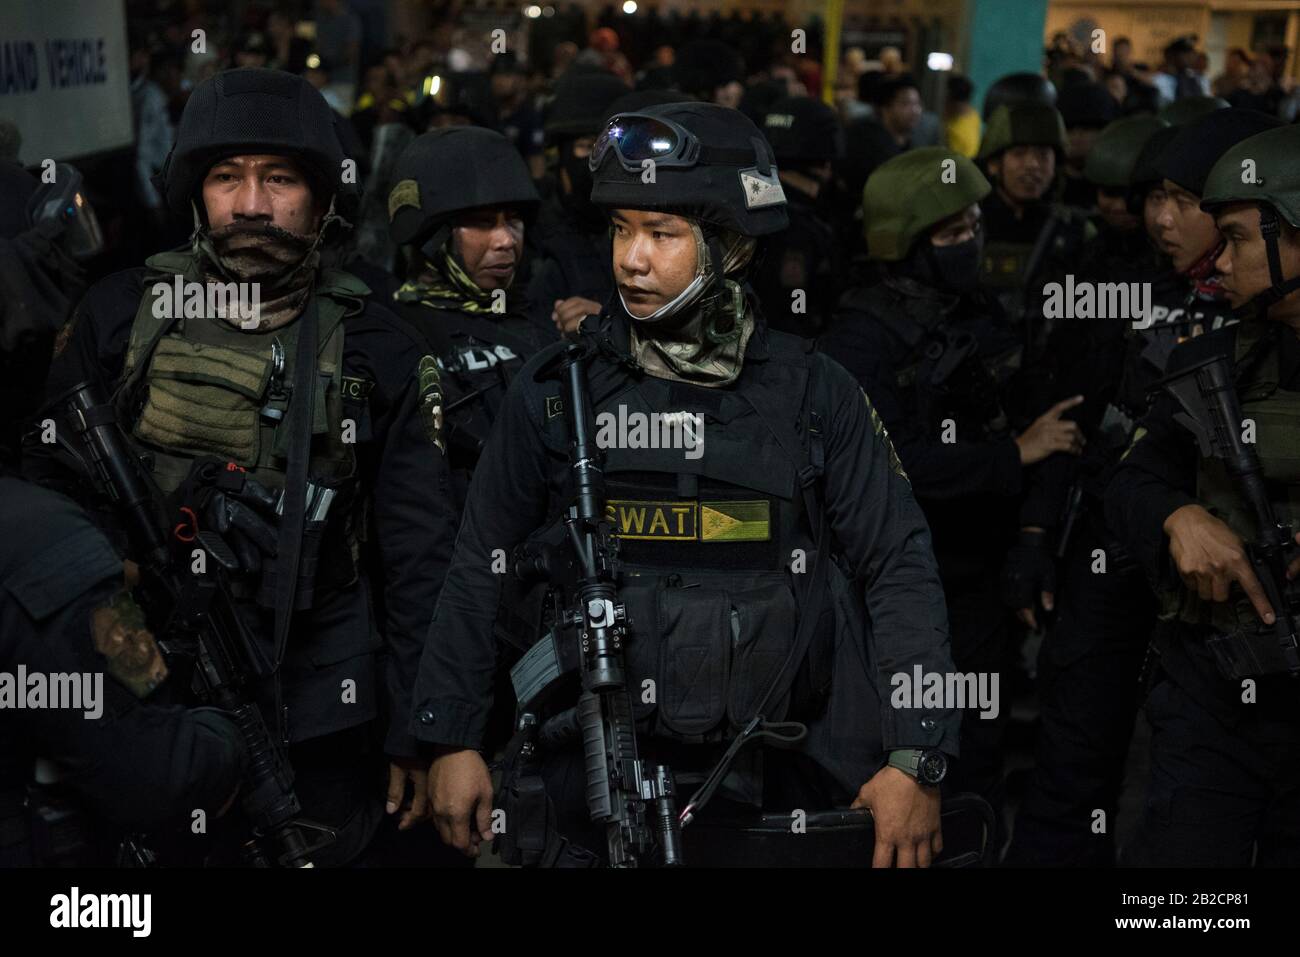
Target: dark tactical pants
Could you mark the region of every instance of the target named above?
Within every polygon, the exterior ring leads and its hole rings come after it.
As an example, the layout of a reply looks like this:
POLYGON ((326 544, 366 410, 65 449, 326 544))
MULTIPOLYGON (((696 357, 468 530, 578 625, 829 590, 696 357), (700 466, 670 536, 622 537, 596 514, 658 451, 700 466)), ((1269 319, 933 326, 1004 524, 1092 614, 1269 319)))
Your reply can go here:
POLYGON ((944 793, 974 792, 984 798, 993 807, 997 827, 991 843, 999 849, 1006 839, 1003 812, 1005 797, 1003 747, 1010 714, 1011 656, 1006 611, 1001 602, 995 572, 984 576, 944 581, 953 661, 957 672, 999 674, 999 697, 997 718, 983 719, 977 702, 968 702, 962 714, 960 758, 953 763, 943 787, 944 793))
POLYGON ((1065 560, 1056 600, 1059 614, 1038 655, 1038 674, 1041 722, 1037 741, 1035 770, 1016 818, 1013 841, 1004 862, 1022 866, 1110 866, 1114 864, 1117 809, 1127 754, 1141 697, 1139 677, 1149 637, 1155 625, 1156 603, 1139 568, 1118 566, 1108 549, 1106 574, 1092 573, 1093 550, 1105 546, 1090 522, 1083 522, 1065 560), (1095 810, 1104 810, 1104 833, 1093 833, 1095 810))
POLYGON ((1166 867, 1231 867, 1300 865, 1300 724, 1249 711, 1241 726, 1230 729, 1194 695, 1167 678, 1154 687, 1145 708, 1153 730, 1151 746, 1151 777, 1139 832, 1132 846, 1124 849, 1121 862, 1127 866, 1166 867))

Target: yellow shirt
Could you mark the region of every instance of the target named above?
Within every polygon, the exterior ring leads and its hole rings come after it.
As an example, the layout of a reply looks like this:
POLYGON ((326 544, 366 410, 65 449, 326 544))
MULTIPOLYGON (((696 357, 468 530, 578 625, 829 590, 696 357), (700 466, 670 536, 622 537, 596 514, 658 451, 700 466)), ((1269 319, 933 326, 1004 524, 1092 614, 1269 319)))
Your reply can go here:
POLYGON ((957 116, 944 120, 944 132, 948 147, 964 156, 973 159, 978 152, 981 135, 981 120, 978 112, 973 109, 967 109, 957 116))

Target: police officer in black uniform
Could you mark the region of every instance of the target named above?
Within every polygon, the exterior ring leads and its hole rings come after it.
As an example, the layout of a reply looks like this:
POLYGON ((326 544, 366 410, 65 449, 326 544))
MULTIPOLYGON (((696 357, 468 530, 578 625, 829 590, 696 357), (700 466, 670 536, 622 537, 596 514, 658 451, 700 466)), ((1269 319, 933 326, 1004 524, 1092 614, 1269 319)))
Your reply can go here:
MULTIPOLYGON (((954 661, 961 672, 1003 676, 1010 659, 1006 617, 996 595, 997 566, 1013 543, 1027 468, 1055 453, 1079 451, 1079 427, 1059 417, 1075 400, 1060 403, 1013 434, 1031 400, 1019 395, 1018 373, 1023 347, 993 299, 979 290, 982 238, 979 204, 991 186, 971 161, 948 149, 933 147, 913 151, 886 162, 870 178, 864 191, 868 251, 885 272, 880 283, 851 289, 841 299, 834 322, 818 346, 853 373, 888 427, 932 530, 951 621, 954 661)), ((1003 803, 1002 744, 1009 711, 1004 681, 999 677, 1000 706, 986 718, 971 703, 963 716, 962 755, 954 778, 999 809, 1003 803)))
POLYGON ((443 399, 442 435, 453 476, 457 511, 463 505, 466 488, 511 379, 528 358, 556 336, 526 320, 524 296, 514 284, 524 247, 526 229, 537 214, 538 196, 523 159, 504 135, 478 127, 452 127, 419 136, 399 158, 389 202, 391 233, 407 255, 409 278, 393 294, 392 309, 436 360, 443 399))
MULTIPOLYGON (((633 626, 628 652, 628 687, 659 689, 635 705, 643 752, 668 758, 684 802, 751 718, 755 689, 789 653, 800 623, 839 638, 833 649, 815 639, 787 713, 804 722, 808 735, 795 750, 742 749, 718 791, 719 799, 750 807, 823 809, 853 799, 874 813, 876 864, 927 865, 938 849, 939 779, 956 747, 956 712, 890 702, 895 673, 948 672, 946 624, 928 532, 879 419, 849 375, 793 338, 766 329, 741 283, 758 239, 786 226, 785 199, 769 149, 756 126, 737 110, 685 102, 613 117, 593 151, 594 201, 611 211, 617 299, 582 331, 594 350, 586 376, 596 419, 612 432, 601 443, 610 520, 625 568, 619 592, 633 626), (617 427, 618 415, 699 414, 699 429, 675 448, 647 448, 617 427), (809 570, 802 564, 819 546, 843 557, 809 570), (863 599, 870 612, 870 638, 863 635, 863 599), (862 651, 884 668, 866 669, 862 651)), ((559 382, 534 378, 558 346, 537 355, 514 380, 476 474, 453 562, 430 631, 416 696, 414 732, 443 752, 432 766, 431 799, 443 838, 471 855, 492 835, 492 786, 480 748, 489 711, 494 659, 493 615, 503 576, 493 573, 493 553, 545 533, 570 501, 567 426, 559 382)), ((538 825, 541 834, 514 835, 516 845, 549 851, 555 831, 567 841, 562 860, 591 862, 603 852, 585 807, 581 748, 573 741, 545 751, 540 772, 549 808, 505 820, 506 828, 538 825)), ((693 840, 688 827, 683 841, 689 862, 693 840)))
POLYGON ((557 151, 554 188, 541 207, 529 244, 537 250, 528 287, 530 318, 544 330, 570 334, 585 315, 597 314, 614 290, 608 255, 608 225, 604 212, 590 201, 591 175, 587 165, 590 149, 613 102, 630 91, 622 80, 609 74, 571 72, 559 81, 544 124, 546 139, 557 151))
POLYGON ((1095 232, 1085 213, 1063 206, 1056 197, 1068 148, 1063 118, 1055 108, 1040 101, 1028 100, 998 107, 988 119, 977 158, 994 187, 982 203, 985 243, 981 281, 998 296, 1008 317, 1017 327, 1027 345, 1026 366, 1038 362, 1051 327, 1043 321, 1040 286, 1069 271, 1095 232))
MULTIPOLYGON (((1260 582, 1265 572, 1249 560, 1244 542, 1258 542, 1264 533, 1241 484, 1218 457, 1205 456, 1187 422, 1215 427, 1192 414, 1167 391, 1161 391, 1106 490, 1106 513, 1158 591, 1165 626, 1156 634, 1159 670, 1145 707, 1152 726, 1151 774, 1136 842, 1122 852, 1125 863, 1141 866, 1293 866, 1300 862, 1300 777, 1297 772, 1300 743, 1300 701, 1294 692, 1297 553, 1289 540, 1280 552, 1279 602, 1270 602, 1260 582), (1275 625, 1280 617, 1290 638, 1282 643, 1275 625)), ((1231 304, 1241 312, 1242 320, 1183 343, 1169 359, 1171 376, 1215 358, 1227 360, 1226 384, 1235 395, 1242 420, 1240 440, 1253 446, 1275 523, 1295 532, 1300 392, 1300 349, 1296 290, 1300 285, 1300 183, 1295 174, 1296 126, 1283 126, 1248 136, 1222 154, 1202 183, 1201 201, 1226 241, 1214 264, 1231 304)))
POLYGON ((190 824, 194 810, 206 810, 214 819, 235 795, 244 758, 243 744, 233 724, 219 713, 160 706, 154 693, 168 676, 161 655, 127 587, 123 559, 70 499, 21 480, 16 469, 21 421, 38 406, 54 341, 70 306, 58 281, 74 286, 79 262, 99 251, 99 232, 90 205, 77 202, 76 171, 60 164, 53 184, 40 184, 17 165, 0 163, 0 290, 0 526, 0 672, 7 687, 0 713, 0 867, 113 864, 116 839, 128 833, 190 824), (28 707, 30 680, 52 682, 59 676, 89 677, 81 707, 28 707))
POLYGON ((843 156, 843 133, 837 114, 830 106, 807 96, 782 98, 773 103, 763 119, 763 131, 773 149, 788 202, 789 228, 774 238, 767 250, 767 262, 755 281, 755 290, 770 328, 799 335, 815 336, 825 327, 835 303, 847 264, 835 237, 829 212, 833 210, 832 163, 843 156))
MULTIPOLYGON (((1109 473, 1127 448, 1148 405, 1147 392, 1164 373, 1177 343, 1234 322, 1231 309, 1211 276, 1197 284, 1172 267, 1168 257, 1130 254, 1125 262, 1085 261, 1080 283, 1149 283, 1148 314, 1138 313, 1138 297, 1129 295, 1131 314, 1079 317, 1058 322, 1046 356, 1058 395, 1085 394, 1085 402, 1071 413, 1090 441, 1077 463, 1057 456, 1036 472, 1021 515, 1025 528, 1004 569, 1004 598, 1030 624, 1046 609, 1056 616, 1038 655, 1041 724, 1034 773, 1020 809, 1007 862, 1028 865, 1111 866, 1115 860, 1116 819, 1124 767, 1142 689, 1139 677, 1158 608, 1142 570, 1105 520, 1102 495, 1109 473), (1062 557, 1058 590, 1055 555, 1062 557)), ((1101 135, 1088 164, 1093 176, 1117 184, 1125 177, 1135 185, 1130 208, 1144 220, 1152 244, 1165 239, 1187 259, 1202 258, 1181 249, 1195 247, 1201 213, 1189 230, 1157 171, 1177 165, 1178 180, 1199 189, 1214 163, 1234 139, 1247 135, 1232 111, 1221 111, 1215 119, 1164 129, 1156 119, 1137 117, 1119 121, 1101 135), (1153 158, 1146 148, 1153 142, 1160 150, 1153 158)))
POLYGON ((383 825, 385 839, 425 817, 425 766, 407 729, 411 684, 454 535, 452 495, 440 428, 442 398, 436 359, 392 314, 367 299, 368 287, 350 275, 321 265, 356 204, 329 108, 308 82, 278 71, 245 69, 220 73, 194 89, 161 182, 172 213, 195 220, 190 247, 155 255, 142 267, 113 274, 91 288, 76 311, 69 340, 52 367, 49 396, 84 380, 112 397, 120 424, 161 497, 177 536, 208 528, 232 532, 242 570, 231 586, 265 661, 252 687, 294 770, 305 817, 338 830, 337 840, 312 858, 318 865, 358 862, 383 825), (371 549, 378 553, 386 586, 383 621, 376 620, 360 556, 371 549), (226 303, 207 298, 218 282, 231 294, 226 303))

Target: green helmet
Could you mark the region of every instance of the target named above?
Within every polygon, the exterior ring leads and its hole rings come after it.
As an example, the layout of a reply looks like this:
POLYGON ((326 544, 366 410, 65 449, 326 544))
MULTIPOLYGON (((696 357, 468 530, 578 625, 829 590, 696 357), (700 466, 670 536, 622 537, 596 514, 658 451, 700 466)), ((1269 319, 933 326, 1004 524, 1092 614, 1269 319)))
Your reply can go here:
POLYGON ((1300 287, 1300 276, 1287 278, 1282 275, 1278 252, 1279 216, 1293 227, 1300 228, 1300 169, 1294 160, 1300 148, 1300 126, 1284 125, 1248 137, 1227 150, 1214 165, 1206 180, 1200 207, 1209 212, 1222 205, 1237 202, 1256 203, 1260 209, 1260 227, 1268 253, 1271 287, 1254 297, 1256 312, 1262 319, 1269 306, 1300 287))
POLYGON ((1049 145, 1062 154, 1066 151, 1066 130, 1060 112, 1052 106, 1041 102, 1027 101, 999 106, 990 117, 976 158, 982 162, 996 156, 1010 147, 1020 145, 1049 145))
POLYGON ((1190 122, 1209 112, 1230 107, 1229 102, 1221 97, 1213 96, 1195 96, 1179 99, 1163 107, 1157 115, 1162 120, 1171 125, 1182 125, 1190 122))
POLYGON ((878 167, 868 179, 863 192, 863 210, 869 258, 893 263, 904 259, 913 245, 929 228, 984 198, 991 190, 991 185, 973 162, 955 151, 941 147, 923 147, 895 156, 878 167))
POLYGON ((1098 136, 1087 156, 1084 170, 1085 176, 1090 182, 1099 187, 1115 189, 1127 189, 1131 184, 1136 163, 1145 145, 1157 131, 1167 126, 1166 122, 1151 115, 1137 115, 1116 120, 1106 126, 1098 136))

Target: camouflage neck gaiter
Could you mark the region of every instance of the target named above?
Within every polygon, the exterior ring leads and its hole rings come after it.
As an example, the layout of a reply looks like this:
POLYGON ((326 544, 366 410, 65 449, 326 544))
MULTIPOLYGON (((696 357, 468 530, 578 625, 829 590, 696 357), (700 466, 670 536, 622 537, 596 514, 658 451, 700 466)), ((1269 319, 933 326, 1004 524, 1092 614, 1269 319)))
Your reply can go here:
POLYGON ((405 283, 394 293, 394 300, 400 302, 419 303, 435 308, 442 308, 474 314, 494 314, 492 291, 484 290, 475 283, 450 250, 451 242, 450 238, 438 251, 434 262, 426 261, 416 278, 405 283))
POLYGON ((228 310, 221 318, 246 331, 263 332, 284 327, 300 314, 311 292, 320 263, 320 245, 333 210, 315 235, 300 235, 267 222, 234 222, 222 227, 197 229, 192 240, 194 250, 198 253, 204 277, 209 282, 258 283, 258 323, 248 326, 237 310, 228 310))
MULTIPOLYGON (((707 387, 721 387, 733 383, 739 376, 746 346, 755 328, 755 320, 739 283, 729 279, 711 283, 713 268, 706 241, 698 224, 692 220, 691 227, 697 243, 697 268, 706 281, 709 292, 690 308, 662 316, 653 322, 642 322, 632 317, 630 343, 632 355, 650 375, 707 387)), ((749 262, 756 245, 754 239, 727 230, 721 235, 723 276, 741 268, 749 262)))

